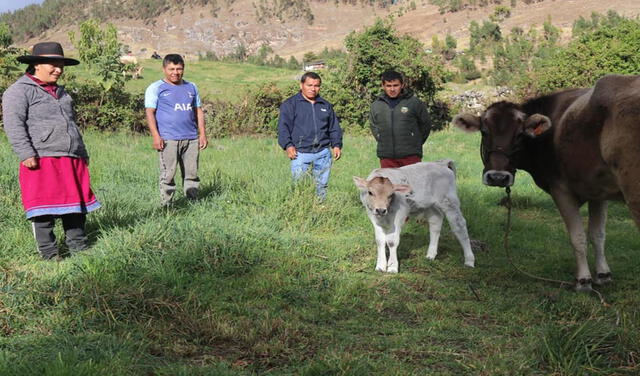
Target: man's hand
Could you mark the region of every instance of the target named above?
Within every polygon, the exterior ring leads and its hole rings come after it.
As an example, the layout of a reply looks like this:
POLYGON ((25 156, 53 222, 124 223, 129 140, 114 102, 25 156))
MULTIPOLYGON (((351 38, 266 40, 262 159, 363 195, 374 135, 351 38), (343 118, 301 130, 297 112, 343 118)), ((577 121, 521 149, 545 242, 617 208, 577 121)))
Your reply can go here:
POLYGON ((341 151, 340 147, 335 147, 332 149, 334 160, 339 160, 341 156, 341 151))
POLYGON ((30 169, 36 169, 39 167, 39 163, 37 158, 35 157, 30 157, 21 162, 24 166, 30 169))
POLYGON ((163 139, 158 136, 157 137, 153 137, 153 148, 158 151, 162 151, 164 148, 165 144, 163 139))
POLYGON ((288 158, 292 160, 297 158, 297 151, 295 147, 296 146, 289 146, 286 150, 288 158))
POLYGON ((202 150, 206 149, 208 145, 208 141, 205 135, 200 135, 199 138, 199 149, 202 150))

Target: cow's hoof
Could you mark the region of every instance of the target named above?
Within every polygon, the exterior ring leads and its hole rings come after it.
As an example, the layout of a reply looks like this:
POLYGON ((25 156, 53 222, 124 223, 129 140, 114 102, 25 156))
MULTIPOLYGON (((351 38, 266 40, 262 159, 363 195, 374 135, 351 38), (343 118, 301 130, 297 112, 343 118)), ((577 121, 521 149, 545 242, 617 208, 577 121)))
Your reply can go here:
POLYGON ((398 273, 398 267, 388 267, 387 270, 388 273, 398 273))
POLYGON ((376 266, 375 270, 380 272, 384 272, 388 271, 386 269, 386 267, 378 266, 376 266))
POLYGON ((592 279, 590 278, 583 278, 577 280, 574 288, 576 292, 591 292, 592 290, 592 279))
POLYGON ((464 264, 465 266, 473 268, 475 267, 475 263, 472 259, 472 261, 466 261, 464 264))
POLYGON ((609 272, 605 273, 598 273, 596 279, 594 280, 594 284, 599 285, 604 285, 612 282, 613 281, 612 276, 613 275, 609 272))
POLYGON ((438 254, 427 254, 426 257, 427 260, 435 260, 435 259, 437 255, 438 254))

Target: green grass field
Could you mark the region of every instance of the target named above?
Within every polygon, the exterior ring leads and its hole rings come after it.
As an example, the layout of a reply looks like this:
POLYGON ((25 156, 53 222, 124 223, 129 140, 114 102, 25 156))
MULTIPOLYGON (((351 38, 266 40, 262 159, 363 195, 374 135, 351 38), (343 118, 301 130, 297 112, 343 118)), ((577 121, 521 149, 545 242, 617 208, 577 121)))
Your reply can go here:
MULTIPOLYGON (((203 99, 211 100, 220 99, 235 101, 241 99, 244 92, 256 87, 261 83, 273 81, 283 86, 296 82, 296 77, 300 75, 299 71, 247 64, 204 61, 186 61, 184 78, 197 84, 203 99)), ((138 93, 143 93, 149 84, 163 78, 162 65, 162 60, 142 59, 139 64, 144 67, 141 78, 129 80, 126 85, 127 90, 138 93)), ((76 67, 71 67, 67 70, 80 78, 87 77, 89 73, 83 64, 76 67)))
MULTIPOLYGON (((374 141, 367 137, 346 137, 343 159, 334 164, 327 203, 315 203, 310 183, 292 187, 286 158, 272 138, 215 139, 201 157, 202 199, 188 203, 180 192, 175 207, 165 210, 158 208, 156 155, 147 137, 91 133, 84 135, 90 154, 93 187, 104 207, 88 216, 92 249, 58 263, 40 261, 20 203, 16 160, 3 133, 0 140, 0 375, 583 375, 637 375, 640 371, 640 238, 625 206, 613 203, 609 211, 607 247, 615 282, 599 289, 609 305, 604 306, 594 294, 579 294, 520 275, 509 264, 502 248, 505 208, 498 205, 504 191, 482 186, 477 137, 451 130, 432 134, 424 148, 427 159, 452 158, 457 161, 459 194, 472 238, 486 243, 486 250, 476 252, 476 269, 464 267, 460 246, 445 226, 437 259, 429 263, 425 258, 428 233, 425 227, 412 221, 405 227, 399 250, 400 274, 392 275, 375 272, 375 246, 372 227, 361 206, 351 176, 366 176, 376 165, 374 141)), ((548 195, 536 188, 527 174, 519 172, 513 189, 514 209, 512 248, 517 263, 532 273, 556 279, 573 279, 574 259, 563 225, 548 195)))

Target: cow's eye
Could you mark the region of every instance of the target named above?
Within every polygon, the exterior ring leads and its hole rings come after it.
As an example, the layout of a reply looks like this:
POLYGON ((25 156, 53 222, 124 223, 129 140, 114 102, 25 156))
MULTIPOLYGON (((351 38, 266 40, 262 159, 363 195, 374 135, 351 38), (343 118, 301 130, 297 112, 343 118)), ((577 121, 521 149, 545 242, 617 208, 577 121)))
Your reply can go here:
POLYGON ((373 193, 370 191, 368 191, 368 195, 373 196, 373 193))

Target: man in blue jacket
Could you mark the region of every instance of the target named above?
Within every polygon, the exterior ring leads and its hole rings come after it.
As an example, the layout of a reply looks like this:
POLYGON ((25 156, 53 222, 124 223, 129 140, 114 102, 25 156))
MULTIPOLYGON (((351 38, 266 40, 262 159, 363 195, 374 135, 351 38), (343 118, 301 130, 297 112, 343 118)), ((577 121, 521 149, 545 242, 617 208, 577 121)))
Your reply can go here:
POLYGON ((291 168, 293 179, 298 181, 311 167, 316 184, 316 193, 321 201, 325 199, 332 162, 332 154, 335 161, 341 157, 342 141, 342 129, 330 103, 320 96, 321 79, 318 73, 308 72, 301 76, 300 92, 285 100, 280 107, 280 112, 278 124, 278 143, 287 152, 287 156, 291 159, 291 168))

